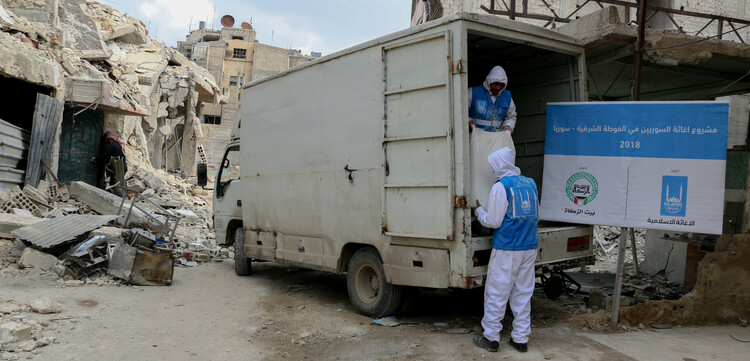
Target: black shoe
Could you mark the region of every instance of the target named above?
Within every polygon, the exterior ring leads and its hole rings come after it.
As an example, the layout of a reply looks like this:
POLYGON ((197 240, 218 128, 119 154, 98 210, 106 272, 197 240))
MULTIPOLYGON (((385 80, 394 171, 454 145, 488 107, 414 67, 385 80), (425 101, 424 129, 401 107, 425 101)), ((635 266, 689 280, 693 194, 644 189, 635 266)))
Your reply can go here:
POLYGON ((473 341, 474 345, 481 348, 485 349, 491 352, 496 352, 498 351, 499 343, 496 341, 491 341, 486 338, 487 337, 482 336, 478 336, 473 339, 473 341))
POLYGON ((512 338, 509 340, 509 344, 515 348, 518 351, 522 353, 524 353, 528 351, 527 343, 516 343, 512 338))

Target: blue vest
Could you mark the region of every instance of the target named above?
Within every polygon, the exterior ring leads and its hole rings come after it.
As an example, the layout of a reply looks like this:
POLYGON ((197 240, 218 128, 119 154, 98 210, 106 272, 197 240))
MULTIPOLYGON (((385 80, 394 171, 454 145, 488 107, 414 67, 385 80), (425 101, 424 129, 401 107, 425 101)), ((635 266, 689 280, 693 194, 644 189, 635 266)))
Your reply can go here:
POLYGON ((508 203, 508 207, 501 227, 493 231, 493 249, 516 251, 536 249, 538 242, 537 226, 538 222, 538 196, 537 187, 533 179, 521 175, 517 176, 505 177, 498 180, 505 187, 508 203))
POLYGON ((487 131, 497 131, 502 128, 502 124, 512 99, 511 93, 507 90, 503 90, 495 100, 494 105, 490 93, 485 90, 483 86, 476 86, 471 88, 472 94, 472 102, 469 108, 469 118, 478 119, 497 122, 497 125, 490 126, 477 124, 476 127, 487 131))

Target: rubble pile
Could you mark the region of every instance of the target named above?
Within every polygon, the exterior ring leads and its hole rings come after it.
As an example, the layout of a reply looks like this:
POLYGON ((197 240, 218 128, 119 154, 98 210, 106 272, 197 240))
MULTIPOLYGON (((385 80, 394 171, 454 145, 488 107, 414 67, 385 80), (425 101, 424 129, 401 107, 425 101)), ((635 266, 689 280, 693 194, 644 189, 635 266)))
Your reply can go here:
POLYGON ((52 325, 57 318, 57 314, 62 312, 61 306, 56 301, 49 298, 35 299, 28 304, 18 305, 11 300, 5 301, 0 298, 0 354, 3 360, 16 360, 25 353, 38 354, 41 348, 57 342, 57 338, 51 335, 53 331, 52 325), (54 317, 44 317, 40 315, 51 315, 54 317))
MULTIPOLYGON (((210 220, 211 206, 208 192, 195 185, 195 179, 185 179, 151 167, 147 164, 132 164, 126 177, 128 198, 124 200, 108 192, 80 182, 73 182, 70 187, 52 187, 43 180, 38 188, 29 186, 0 191, 0 217, 6 215, 23 219, 13 229, 0 233, 0 237, 15 237, 17 246, 0 252, 11 255, 3 261, 0 257, 0 268, 13 268, 9 272, 15 276, 24 275, 23 269, 32 268, 53 272, 68 279, 85 280, 91 278, 107 280, 112 273, 109 262, 112 258, 115 245, 120 243, 138 250, 138 254, 149 252, 160 255, 169 254, 169 281, 163 284, 171 284, 171 266, 196 266, 201 262, 219 261, 233 257, 230 250, 217 247, 210 220), (64 221, 73 217, 90 217, 96 215, 112 215, 88 226, 81 221, 48 224, 40 223, 38 232, 48 237, 47 228, 61 228, 53 237, 59 238, 46 241, 22 236, 30 233, 24 231, 40 222, 64 221), (99 226, 116 218, 114 226, 99 226), (67 232, 73 232, 70 240, 61 238, 67 232)), ((131 262, 126 276, 114 274, 129 283, 143 284, 129 275, 134 267, 143 267, 135 257, 131 262)), ((3 220, 4 228, 13 227, 14 223, 3 220)), ((145 264, 154 264, 150 258, 145 264)), ((97 221, 87 218, 88 223, 97 221)))
MULTIPOLYGON (((604 226, 594 226, 594 251, 596 258, 596 263, 610 268, 609 271, 614 272, 616 268, 611 268, 612 266, 616 267, 616 263, 618 255, 618 249, 620 238, 620 227, 604 226)), ((646 229, 634 229, 636 249, 637 255, 639 262, 644 261, 645 241, 646 229)), ((625 264, 633 266, 633 255, 631 249, 631 242, 629 237, 625 254, 625 264)))

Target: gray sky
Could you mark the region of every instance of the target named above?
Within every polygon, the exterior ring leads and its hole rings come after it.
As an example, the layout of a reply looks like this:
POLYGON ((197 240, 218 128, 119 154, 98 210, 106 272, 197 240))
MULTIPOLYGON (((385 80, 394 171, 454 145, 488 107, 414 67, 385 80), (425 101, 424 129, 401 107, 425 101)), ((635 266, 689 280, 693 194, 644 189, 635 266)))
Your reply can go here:
POLYGON ((257 33, 257 40, 263 43, 285 48, 300 49, 305 55, 316 50, 324 55, 409 27, 411 0, 99 0, 125 13, 139 19, 149 28, 150 36, 169 46, 176 46, 176 42, 184 40, 192 23, 192 29, 197 29, 199 21, 206 21, 206 27, 219 29, 221 17, 228 14, 234 16, 236 28, 243 22, 250 22, 257 33))

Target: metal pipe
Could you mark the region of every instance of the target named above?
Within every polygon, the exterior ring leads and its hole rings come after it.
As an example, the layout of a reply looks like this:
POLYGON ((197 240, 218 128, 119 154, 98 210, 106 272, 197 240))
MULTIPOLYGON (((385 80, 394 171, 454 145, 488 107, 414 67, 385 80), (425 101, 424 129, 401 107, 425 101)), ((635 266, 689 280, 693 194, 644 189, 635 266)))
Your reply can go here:
POLYGON ((628 228, 622 227, 620 236, 616 276, 615 289, 613 297, 611 320, 611 325, 615 327, 618 323, 620 300, 622 288, 622 281, 624 269, 624 260, 626 249, 628 228))

